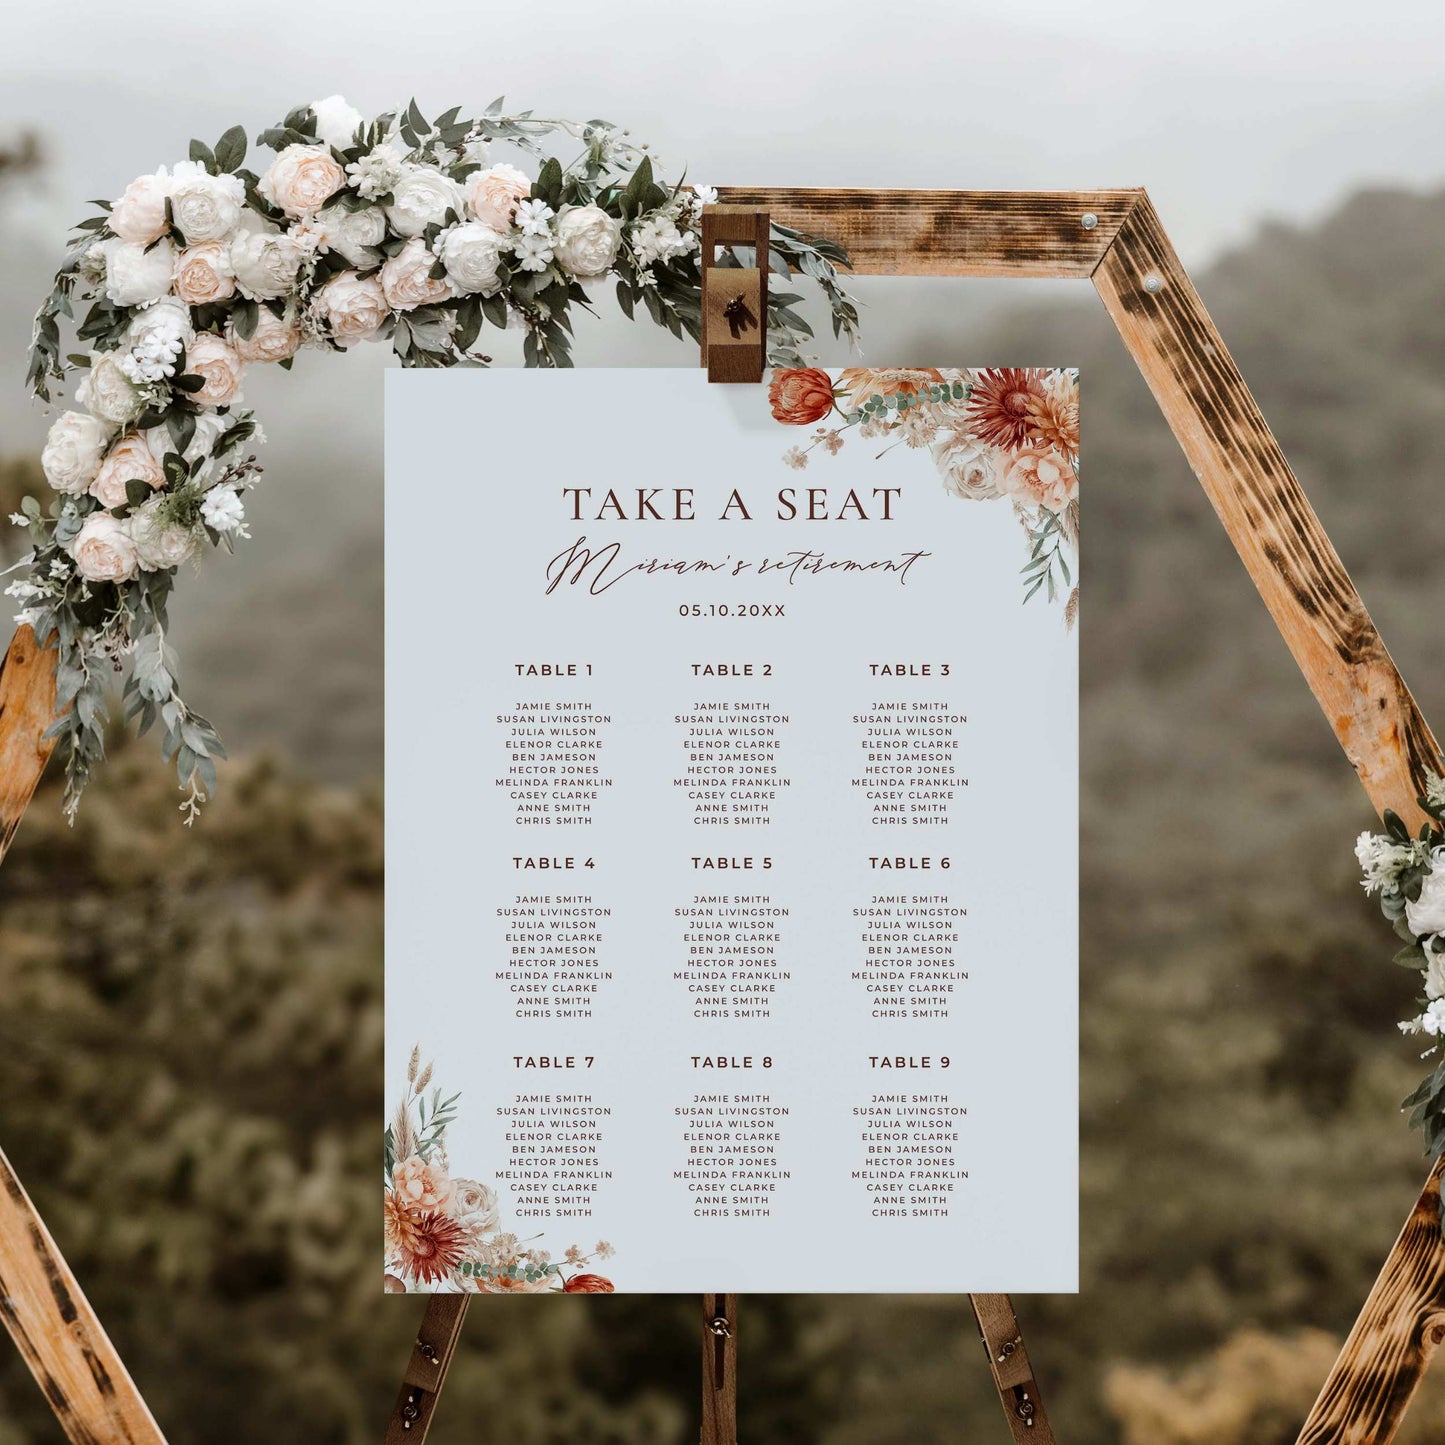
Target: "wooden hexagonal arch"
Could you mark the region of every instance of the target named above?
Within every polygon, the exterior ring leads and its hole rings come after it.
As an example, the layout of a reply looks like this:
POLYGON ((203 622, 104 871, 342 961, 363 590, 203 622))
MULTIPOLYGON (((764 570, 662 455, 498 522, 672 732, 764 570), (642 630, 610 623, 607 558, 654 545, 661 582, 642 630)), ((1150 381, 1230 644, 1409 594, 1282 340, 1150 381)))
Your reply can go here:
MULTIPOLYGON (((1374 806, 1418 823, 1417 797, 1427 770, 1441 766, 1440 750, 1142 190, 1007 192, 728 188, 721 195, 730 203, 763 207, 780 223, 835 239, 846 247, 859 274, 1091 279, 1374 806)), ((21 1187, 0 1156, 0 1303, 9 1329, 72 1440, 163 1445, 159 1430, 21 1187)), ((1445 1245, 1438 1216, 1442 1167, 1437 1162, 1299 1436, 1300 1445, 1383 1445, 1392 1439, 1433 1351, 1445 1334, 1445 1245)), ((39 738, 54 709, 54 654, 40 651, 28 629, 20 629, 0 669, 0 859, 9 847, 51 749, 39 738)), ((418 1440, 423 1436, 458 1338, 466 1299, 440 1296, 428 1308, 388 1438, 418 1440)), ((710 1295, 705 1300, 703 1445, 736 1445, 736 1300, 710 1295)), ((1017 1393, 1034 1385, 1006 1296, 974 1297, 995 1380, 1015 1439, 1052 1440, 1040 1407, 1021 1415, 1017 1393)))

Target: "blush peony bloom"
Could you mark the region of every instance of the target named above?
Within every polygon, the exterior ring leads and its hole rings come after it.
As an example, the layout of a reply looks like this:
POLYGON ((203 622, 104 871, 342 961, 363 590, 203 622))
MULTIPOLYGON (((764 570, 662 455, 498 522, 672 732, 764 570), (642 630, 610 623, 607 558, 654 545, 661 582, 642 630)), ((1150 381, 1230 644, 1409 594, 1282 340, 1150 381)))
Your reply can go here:
POLYGON ((1445 932, 1445 848, 1438 848, 1432 856, 1431 870, 1423 880, 1418 900, 1405 902, 1405 917, 1410 929, 1418 938, 1445 932))
POLYGON ((505 241, 500 234, 478 221, 468 221, 450 228, 439 236, 435 244, 436 254, 446 267, 447 276, 457 291, 466 294, 493 294, 499 287, 498 270, 505 241))
POLYGON ((138 563, 137 553, 126 524, 105 511, 97 511, 88 516, 79 531, 69 544, 68 549, 81 576, 92 582, 124 582, 135 576, 138 563))
POLYGON ((230 264, 240 289, 247 298, 256 300, 277 299, 286 295, 294 286, 298 269, 303 259, 303 249, 295 239, 282 232, 266 229, 263 223, 248 220, 232 240, 229 247, 230 264))
POLYGON ((298 328, 273 312, 269 307, 262 305, 258 310, 256 324, 250 336, 243 339, 232 330, 228 340, 243 362, 275 363, 285 360, 295 353, 301 341, 301 334, 298 328))
POLYGON ((349 270, 337 275, 317 292, 313 300, 314 311, 332 339, 345 349, 374 337, 389 317, 389 306, 380 280, 374 276, 361 276, 349 270))
POLYGON ((122 240, 144 246, 159 238, 166 231, 166 201, 169 193, 170 178, 162 173, 140 176, 131 182, 113 204, 108 217, 108 226, 122 240))
POLYGON ((187 352, 186 373, 202 376, 204 383, 202 389, 191 394, 191 399, 199 405, 213 407, 231 404, 240 400, 240 386, 246 365, 231 345, 214 333, 203 333, 196 336, 187 352))
POLYGON ((143 571, 162 571, 178 567, 195 553, 201 537, 196 531, 164 518, 161 508, 166 498, 154 497, 135 510, 128 519, 131 538, 136 549, 138 566, 143 571))
POLYGON ((105 295, 113 305, 125 307, 141 306, 158 300, 170 292, 175 261, 175 250, 170 241, 163 239, 148 247, 136 243, 114 240, 104 243, 106 260, 105 295))
POLYGON ((453 1202, 456 1186, 443 1170, 423 1160, 416 1154, 396 1164, 392 1176, 392 1187, 398 1199, 411 1210, 449 1210, 453 1202))
POLYGON ((430 167, 408 164, 393 188, 391 202, 385 210, 392 228, 398 234, 407 238, 420 236, 428 225, 442 225, 449 211, 460 217, 465 207, 465 198, 461 186, 449 177, 430 167))
POLYGON ((1032 408, 1044 399, 1043 372, 1036 369, 1012 368, 989 368, 977 375, 967 409, 969 425, 975 436, 986 444, 1013 450, 1040 439, 1032 408))
POLYGON ((1077 494, 1078 480, 1072 464, 1059 452, 1044 447, 1029 447, 1008 458, 1001 480, 1003 489, 1025 505, 1041 507, 1057 513, 1063 511, 1077 494))
POLYGON ((430 273, 437 259, 418 236, 408 241, 404 248, 383 265, 380 276, 382 288, 388 303, 394 310, 403 311, 449 298, 454 293, 450 281, 444 277, 432 277, 430 273))
POLYGON ((76 391, 76 399, 96 417, 115 426, 127 425, 142 413, 145 405, 144 396, 120 367, 114 352, 92 355, 91 364, 76 391))
POLYGON ((342 205, 329 206, 318 214, 316 228, 321 249, 338 253, 353 267, 364 271, 379 265, 382 257, 375 249, 386 237, 386 218, 382 208, 370 207, 357 211, 348 211, 342 205))
POLYGON ((164 473, 149 444, 139 433, 131 432, 117 440, 106 455, 88 491, 108 510, 123 506, 128 502, 127 486, 130 481, 140 481, 154 491, 164 486, 164 473))
POLYGON ((581 1273, 568 1278, 563 1287, 565 1293, 610 1293, 615 1292, 613 1283, 604 1277, 593 1273, 581 1273))
POLYGON ((240 177, 229 174, 213 176, 198 164, 187 162, 177 168, 172 180, 169 198, 173 225, 189 246, 226 239, 237 228, 245 202, 245 186, 240 177))
POLYGON ((776 370, 769 385, 769 398, 773 417, 779 422, 795 425, 809 425, 826 416, 833 406, 833 389, 831 379, 825 371, 813 368, 776 370))
POLYGON ((258 184, 261 195, 292 218, 317 212, 345 183, 345 174, 326 146, 295 143, 284 148, 276 157, 258 184))
POLYGON ((186 247, 180 251, 176 259, 173 284, 175 295, 189 305, 204 305, 230 298, 235 293, 235 281, 225 246, 218 240, 186 247))
POLYGON ((465 185, 466 202, 474 218, 500 232, 510 229, 517 204, 531 194, 531 180, 521 171, 512 165, 500 164, 471 174, 465 185))

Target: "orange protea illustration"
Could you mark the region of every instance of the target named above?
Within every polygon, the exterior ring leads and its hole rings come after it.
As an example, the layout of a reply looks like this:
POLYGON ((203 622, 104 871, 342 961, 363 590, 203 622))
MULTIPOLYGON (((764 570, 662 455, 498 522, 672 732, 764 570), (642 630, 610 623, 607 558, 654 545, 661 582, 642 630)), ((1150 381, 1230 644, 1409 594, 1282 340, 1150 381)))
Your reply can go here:
POLYGON ((826 372, 815 368, 775 370, 769 389, 769 399, 773 417, 783 423, 793 425, 808 425, 828 415, 833 405, 832 381, 826 372))
POLYGON ((1029 404, 1029 415, 1036 437, 1071 459, 1077 458, 1079 451, 1079 388, 1077 379, 1066 372, 1058 372, 1049 376, 1042 386, 1043 394, 1029 404))
POLYGON ((1045 399, 1044 373, 1036 369, 1014 368, 989 368, 979 373, 975 381, 967 412, 970 430, 977 439, 987 444, 1012 450, 1041 439, 1033 414, 1033 407, 1045 399))
POLYGON ((435 1211, 416 1212, 408 1210, 393 1192, 387 1190, 384 1201, 384 1233, 388 1253, 397 1260, 404 1274, 411 1274, 419 1283, 434 1283, 444 1280, 461 1261, 467 1245, 467 1234, 456 1222, 435 1211))
POLYGON ((614 1293, 614 1287, 611 1281, 599 1275, 591 1273, 582 1273, 569 1277, 563 1286, 564 1292, 575 1293, 614 1293))

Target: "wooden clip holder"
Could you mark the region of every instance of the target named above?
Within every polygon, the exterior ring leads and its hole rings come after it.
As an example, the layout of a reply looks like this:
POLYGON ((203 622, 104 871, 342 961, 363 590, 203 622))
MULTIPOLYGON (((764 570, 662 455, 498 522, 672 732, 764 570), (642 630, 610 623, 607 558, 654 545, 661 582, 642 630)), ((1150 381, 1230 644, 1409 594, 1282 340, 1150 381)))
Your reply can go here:
POLYGON ((760 383, 766 367, 768 290, 767 285, 770 225, 768 212, 754 207, 735 205, 710 205, 703 208, 701 251, 701 358, 710 382, 760 383), (719 245, 746 245, 756 250, 753 267, 717 266, 716 250, 719 245))

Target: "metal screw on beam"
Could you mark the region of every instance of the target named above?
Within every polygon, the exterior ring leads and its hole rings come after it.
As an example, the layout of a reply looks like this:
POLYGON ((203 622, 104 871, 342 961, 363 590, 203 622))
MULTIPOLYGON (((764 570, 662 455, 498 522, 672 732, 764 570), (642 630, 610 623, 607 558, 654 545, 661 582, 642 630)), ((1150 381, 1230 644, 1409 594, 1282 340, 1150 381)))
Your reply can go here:
POLYGON ((416 1346, 417 1351, 429 1364, 436 1365, 440 1362, 439 1353, 434 1346, 425 1341, 418 1339, 416 1346))
POLYGON ((725 1339, 732 1337, 732 1330, 729 1322, 725 1316, 718 1315, 711 1320, 708 1327, 715 1336, 725 1339))
POLYGON ((420 1411, 416 1403, 419 1393, 413 1389, 401 1411, 403 1422, 403 1429, 409 1431, 420 1415, 420 1411))
POLYGON ((1083 229, 1090 231, 1096 228, 1098 224, 1098 218, 1096 214, 1089 212, 1085 212, 1080 219, 1080 223, 1083 229))
POLYGON ((1152 273, 1146 276, 1143 283, 1145 291, 1150 294, 1156 294, 1163 290, 1163 279, 1157 274, 1152 273))

